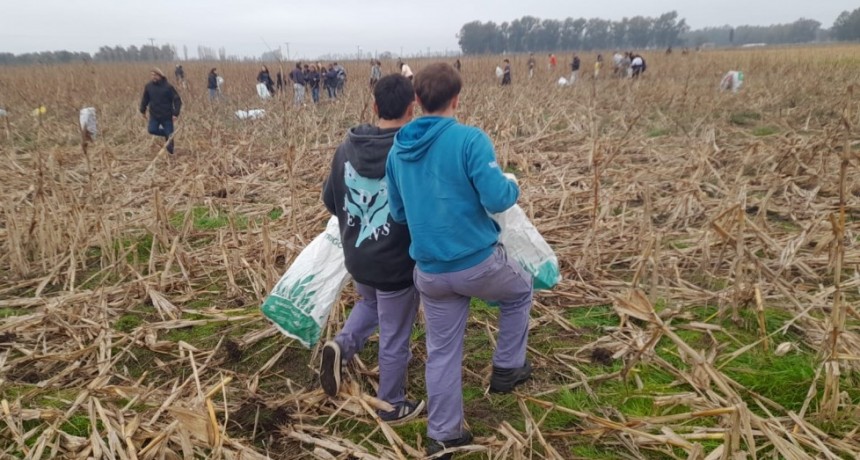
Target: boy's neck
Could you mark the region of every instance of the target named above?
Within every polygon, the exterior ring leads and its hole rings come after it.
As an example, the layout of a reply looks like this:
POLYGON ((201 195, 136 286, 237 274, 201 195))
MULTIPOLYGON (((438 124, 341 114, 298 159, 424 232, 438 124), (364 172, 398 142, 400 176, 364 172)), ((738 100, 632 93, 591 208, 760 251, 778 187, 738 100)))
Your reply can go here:
POLYGON ((449 105, 447 108, 435 112, 425 113, 425 116, 448 117, 454 117, 455 115, 455 111, 453 107, 449 105))
POLYGON ((389 129, 400 128, 406 124, 407 124, 409 120, 405 118, 400 118, 402 119, 390 120, 384 119, 380 119, 377 123, 377 127, 381 129, 389 129))

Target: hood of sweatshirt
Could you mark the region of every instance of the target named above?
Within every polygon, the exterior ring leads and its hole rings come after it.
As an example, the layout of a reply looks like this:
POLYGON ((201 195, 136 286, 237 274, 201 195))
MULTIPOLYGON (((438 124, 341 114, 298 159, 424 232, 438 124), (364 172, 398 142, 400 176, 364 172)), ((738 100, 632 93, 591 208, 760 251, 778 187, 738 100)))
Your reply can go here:
POLYGON ((428 151, 440 134, 450 127, 456 124, 456 120, 451 117, 429 116, 424 116, 413 121, 401 128, 395 137, 394 144, 397 148, 396 153, 398 157, 405 161, 416 161, 422 158, 428 151))
POLYGON ((343 147, 346 158, 359 175, 363 177, 377 179, 384 177, 387 155, 380 155, 380 151, 387 152, 391 147, 398 128, 392 128, 382 129, 373 125, 365 124, 351 128, 348 132, 348 142, 344 143, 343 147))

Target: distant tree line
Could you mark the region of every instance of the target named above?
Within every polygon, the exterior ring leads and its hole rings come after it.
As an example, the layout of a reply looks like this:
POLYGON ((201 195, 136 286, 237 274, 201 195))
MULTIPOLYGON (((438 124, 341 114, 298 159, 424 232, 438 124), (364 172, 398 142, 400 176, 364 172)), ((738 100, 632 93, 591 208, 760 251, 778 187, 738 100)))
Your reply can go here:
POLYGON ((457 36, 461 50, 465 54, 476 54, 512 52, 536 52, 569 49, 591 50, 662 48, 673 46, 689 46, 694 47, 706 44, 725 46, 759 43, 770 44, 793 44, 832 40, 848 41, 860 39, 860 7, 852 12, 845 11, 836 20, 831 29, 823 29, 821 22, 803 18, 791 23, 766 26, 712 27, 692 31, 683 19, 679 19, 677 12, 672 11, 657 17, 638 16, 615 21, 596 18, 567 18, 563 20, 544 19, 528 16, 502 23, 473 21, 462 26, 457 36))
POLYGON ((541 19, 529 15, 509 22, 500 23, 475 21, 465 24, 457 35, 463 54, 499 53, 506 52, 536 52, 563 49, 596 49, 666 47, 681 44, 681 36, 690 29, 684 19, 679 20, 677 12, 673 11, 657 17, 646 17, 640 16, 614 21, 597 18, 567 18, 563 20, 541 19))
POLYGON ((147 61, 171 61, 177 59, 176 49, 171 45, 165 44, 160 47, 145 45, 139 47, 132 45, 127 48, 120 46, 113 47, 103 46, 94 54, 93 58, 97 61, 107 61, 111 62, 120 61, 126 62, 147 61))
POLYGON ((860 40, 860 7, 851 12, 845 11, 838 16, 831 31, 831 35, 833 39, 847 41, 853 41, 860 40))
POLYGON ((171 45, 166 44, 159 47, 150 45, 144 45, 139 47, 132 45, 126 48, 121 46, 110 47, 103 46, 93 55, 86 52, 52 51, 33 53, 26 53, 17 55, 10 53, 0 53, 0 65, 17 64, 53 64, 86 61, 127 62, 146 61, 171 61, 178 58, 175 48, 171 45))
POLYGON ((763 43, 764 44, 793 44, 819 41, 825 38, 825 32, 821 28, 821 22, 809 19, 800 19, 792 23, 763 26, 743 26, 735 27, 727 26, 706 28, 685 33, 682 37, 688 46, 698 46, 706 44, 712 44, 716 46, 726 46, 763 43))

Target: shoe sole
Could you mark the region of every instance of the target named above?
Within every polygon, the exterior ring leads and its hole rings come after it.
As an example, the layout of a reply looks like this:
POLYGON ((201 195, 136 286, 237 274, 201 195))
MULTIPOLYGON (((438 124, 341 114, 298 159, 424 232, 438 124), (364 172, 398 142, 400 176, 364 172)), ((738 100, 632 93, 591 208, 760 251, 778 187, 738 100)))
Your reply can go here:
POLYGON ((420 416, 423 412, 425 407, 425 401, 421 400, 414 411, 407 415, 402 418, 390 421, 385 421, 388 425, 392 426, 396 426, 404 424, 414 420, 420 416))
POLYGON ((324 391, 328 396, 333 397, 337 395, 339 391, 341 383, 341 370, 339 365, 341 358, 341 352, 339 346, 335 345, 327 344, 323 346, 322 356, 322 360, 320 372, 320 384, 324 391))

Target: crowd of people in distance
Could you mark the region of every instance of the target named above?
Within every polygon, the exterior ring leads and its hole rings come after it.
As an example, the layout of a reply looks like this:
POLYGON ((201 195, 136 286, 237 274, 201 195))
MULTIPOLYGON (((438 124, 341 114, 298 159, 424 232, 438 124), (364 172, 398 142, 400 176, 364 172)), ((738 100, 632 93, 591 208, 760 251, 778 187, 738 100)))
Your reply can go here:
MULTIPOLYGON (((631 52, 620 53, 616 51, 613 57, 613 76, 617 78, 624 78, 639 79, 647 68, 645 60, 640 54, 631 52)), ((574 52, 569 63, 570 74, 562 75, 559 81, 562 86, 575 85, 580 79, 580 72, 582 68, 582 60, 578 54, 574 52)), ((512 84, 512 75, 510 59, 504 58, 501 65, 497 67, 496 74, 501 86, 508 86, 512 84)), ((547 70, 551 75, 558 76, 558 58, 555 54, 549 53, 547 61, 547 70)), ((603 68, 604 58, 602 54, 597 54, 594 63, 592 77, 599 80, 603 68)), ((534 53, 530 53, 527 62, 527 73, 529 81, 535 77, 537 62, 534 53)))

